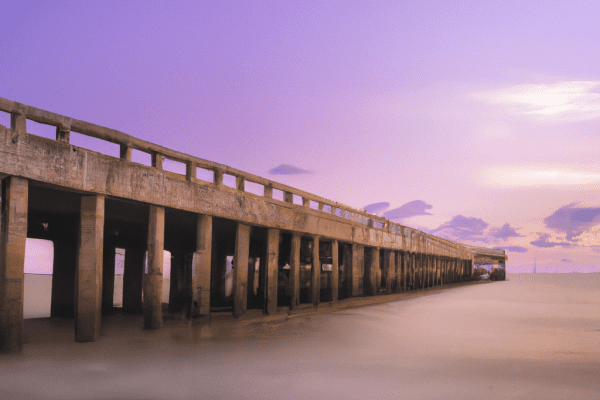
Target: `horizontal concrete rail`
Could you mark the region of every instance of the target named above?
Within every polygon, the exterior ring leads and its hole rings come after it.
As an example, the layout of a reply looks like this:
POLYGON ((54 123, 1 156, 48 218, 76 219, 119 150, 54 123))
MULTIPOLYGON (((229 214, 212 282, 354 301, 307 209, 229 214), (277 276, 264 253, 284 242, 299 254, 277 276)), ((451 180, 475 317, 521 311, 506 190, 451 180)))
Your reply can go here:
POLYGON ((0 98, 0 110, 11 114, 11 129, 26 119, 56 127, 56 140, 18 133, 14 130, 0 127, 0 175, 15 175, 76 190, 126 198, 153 204, 233 219, 251 224, 295 231, 372 246, 467 259, 472 259, 474 251, 464 246, 390 221, 386 219, 304 191, 223 165, 188 155, 142 140, 118 131, 0 98), (121 147, 121 159, 69 145, 69 135, 71 131, 117 144, 121 147), (162 157, 186 164, 186 176, 162 170, 162 157), (132 148, 152 155, 153 167, 130 162, 132 148), (196 178, 196 166, 214 172, 214 183, 207 182, 196 178), (252 182, 264 186, 264 196, 259 196, 245 191, 245 182, 252 182), (231 175, 237 180, 234 188, 223 185, 223 175, 231 175), (273 190, 283 191, 283 201, 273 199, 273 190), (293 195, 302 197, 302 205, 293 204, 293 195))

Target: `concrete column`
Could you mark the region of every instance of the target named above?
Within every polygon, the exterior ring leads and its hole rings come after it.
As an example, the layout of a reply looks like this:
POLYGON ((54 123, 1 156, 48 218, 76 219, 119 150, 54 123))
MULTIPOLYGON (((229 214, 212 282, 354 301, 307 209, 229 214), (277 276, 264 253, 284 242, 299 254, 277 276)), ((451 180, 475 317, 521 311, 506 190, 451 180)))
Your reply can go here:
POLYGON ((104 224, 104 196, 83 196, 81 200, 80 226, 78 254, 76 275, 75 304, 75 341, 80 342, 96 341, 100 336, 102 296, 104 224))
POLYGON ((143 280, 146 251, 144 248, 132 248, 125 248, 125 260, 123 280, 123 312, 127 313, 140 314, 143 312, 142 296, 142 284, 143 280))
POLYGON ((377 271, 379 268, 379 248, 372 248, 370 252, 370 257, 365 263, 365 270, 364 295, 368 296, 377 295, 377 282, 376 284, 377 271))
MULTIPOLYGON (((386 265, 388 273, 387 274, 388 278, 386 281, 386 293, 392 293, 392 284, 393 280, 397 280, 398 275, 396 272, 396 251, 389 251, 386 253, 387 261, 387 265, 386 265)), ((397 288, 397 283, 396 286, 397 288)))
POLYGON ((311 296, 311 300, 313 305, 317 306, 320 301, 320 279, 321 265, 319 255, 319 237, 314 235, 313 240, 313 260, 312 273, 311 296))
POLYGON ((211 272, 212 246, 212 216, 204 215, 197 215, 197 221, 196 244, 196 250, 193 255, 192 262, 192 308, 191 317, 210 316, 210 294, 211 272))
POLYGON ((143 293, 144 327, 147 329, 157 329, 162 327, 163 320, 162 315, 162 297, 163 275, 164 242, 165 211, 164 207, 150 205, 148 240, 147 272, 145 275, 143 293))
POLYGON ((2 190, 0 228, 0 353, 19 353, 23 350, 24 330, 23 305, 25 248, 27 231, 28 205, 28 180, 12 176, 5 178, 2 182, 2 190))
POLYGON ((250 226, 238 223, 236 233, 235 254, 234 277, 234 298, 233 317, 239 317, 245 313, 247 308, 247 301, 248 261, 249 253, 250 233, 251 229, 250 226))
POLYGON ((339 254, 338 241, 333 239, 331 243, 332 251, 332 267, 331 282, 332 299, 331 297, 332 302, 336 302, 338 300, 339 290, 339 254))
POLYGON ((299 305, 299 282, 300 260, 300 256, 301 236, 297 233, 292 233, 291 245, 290 260, 290 283, 292 295, 291 298, 291 303, 290 310, 296 309, 299 305))
MULTIPOLYGON (((357 296, 364 293, 360 293, 360 281, 363 277, 359 270, 364 269, 360 267, 364 265, 364 246, 356 244, 352 244, 352 264, 351 268, 352 284, 352 296, 357 296)), ((364 288, 364 281, 363 283, 363 290, 364 288)))
POLYGON ((278 276, 279 245, 280 237, 280 230, 269 228, 267 232, 267 305, 266 310, 268 315, 275 315, 277 312, 278 276))
POLYGON ((120 146, 120 158, 127 161, 131 161, 132 157, 132 148, 122 144, 120 146))

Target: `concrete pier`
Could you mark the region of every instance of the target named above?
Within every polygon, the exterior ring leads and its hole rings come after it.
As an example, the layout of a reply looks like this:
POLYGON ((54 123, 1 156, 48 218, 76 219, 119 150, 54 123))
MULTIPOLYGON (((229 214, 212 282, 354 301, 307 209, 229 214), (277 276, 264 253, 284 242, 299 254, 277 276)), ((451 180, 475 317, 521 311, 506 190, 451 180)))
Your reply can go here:
POLYGON ((75 327, 75 341, 80 342, 96 341, 100 335, 102 299, 103 261, 104 229, 104 196, 86 196, 81 198, 80 229, 76 276, 75 327))
POLYGON ((143 314, 144 329, 159 329, 163 323, 163 304, 169 302, 166 313, 179 318, 200 318, 209 322, 215 313, 242 317, 250 307, 252 314, 278 315, 288 310, 292 313, 324 310, 355 297, 393 294, 471 279, 474 263, 487 261, 505 270, 506 256, 503 250, 472 247, 439 238, 331 200, 262 177, 162 147, 115 130, 0 98, 0 111, 11 114, 10 128, 0 126, 0 177, 2 181, 0 247, 0 353, 20 352, 23 347, 23 285, 26 238, 50 240, 54 244, 51 317, 74 318, 76 342, 87 342, 99 339, 102 314, 121 313, 113 304, 115 285, 115 248, 124 249, 122 313, 143 314), (69 144, 71 132, 116 144, 119 148, 118 158, 69 144), (56 128, 56 140, 27 133, 27 119, 56 128), (164 250, 171 252, 170 299, 162 299, 164 250), (185 165, 185 174, 163 170, 164 159, 185 165), (150 155, 148 166, 132 161, 133 150, 150 155), (200 168, 213 176, 207 181, 199 179, 200 168), (263 195, 247 191, 252 187, 264 188, 263 195))
POLYGON ((22 351, 24 338, 23 317, 23 293, 25 250, 27 231, 28 203, 28 180, 17 177, 8 177, 2 181, 2 205, 0 239, 0 351, 4 353, 13 353, 22 351))
POLYGON ((163 264, 165 215, 163 207, 150 206, 149 224, 148 231, 148 240, 147 271, 144 276, 143 295, 144 328, 149 329, 157 329, 161 327, 163 322, 162 313, 163 264))

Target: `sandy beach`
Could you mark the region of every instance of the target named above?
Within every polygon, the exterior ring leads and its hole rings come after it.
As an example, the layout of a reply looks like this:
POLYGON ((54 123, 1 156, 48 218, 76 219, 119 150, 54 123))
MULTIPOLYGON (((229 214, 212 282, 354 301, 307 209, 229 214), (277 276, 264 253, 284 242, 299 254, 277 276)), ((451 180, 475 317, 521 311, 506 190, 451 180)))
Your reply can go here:
POLYGON ((59 319, 28 319, 25 324, 27 342, 22 356, 0 357, 0 399, 356 399, 379 398, 440 399, 597 399, 600 394, 600 274, 509 274, 507 281, 464 286, 448 290, 429 290, 426 295, 405 300, 324 314, 295 317, 277 321, 256 323, 233 323, 225 321, 202 326, 182 321, 166 321, 163 330, 143 331, 141 318, 118 315, 103 318, 102 339, 93 343, 73 343, 73 320, 59 319))

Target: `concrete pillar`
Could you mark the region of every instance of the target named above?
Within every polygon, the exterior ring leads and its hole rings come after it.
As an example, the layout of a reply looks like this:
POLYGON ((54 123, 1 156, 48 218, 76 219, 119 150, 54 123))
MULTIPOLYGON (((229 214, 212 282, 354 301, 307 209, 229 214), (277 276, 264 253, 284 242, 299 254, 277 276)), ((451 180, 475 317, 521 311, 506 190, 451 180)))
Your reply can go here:
POLYGON ((249 253, 250 233, 251 229, 250 226, 238 223, 236 233, 235 254, 234 277, 234 296, 233 317, 239 317, 245 313, 247 308, 247 299, 248 261, 249 253))
MULTIPOLYGON (((357 296, 364 293, 360 291, 360 282, 363 278, 363 274, 361 274, 361 269, 364 270, 364 246, 356 244, 352 244, 352 263, 351 267, 352 283, 352 296, 357 296)), ((364 288, 364 281, 363 283, 363 290, 364 288)))
POLYGON ((299 305, 299 282, 300 260, 300 256, 301 236, 297 233, 292 233, 291 245, 290 260, 290 283, 292 296, 291 297, 291 303, 290 310, 296 309, 299 305))
POLYGON ((267 232, 267 303, 266 310, 268 315, 275 315, 277 312, 278 276, 279 245, 280 237, 280 231, 277 229, 269 228, 267 232))
POLYGON ((331 288, 332 296, 331 298, 332 302, 336 302, 338 299, 339 293, 339 254, 338 241, 333 239, 331 243, 332 251, 332 261, 331 288))
POLYGON ((365 296, 371 296, 377 294, 377 282, 376 284, 377 271, 379 268, 379 248, 371 248, 369 252, 369 258, 365 263, 365 270, 364 293, 365 296))
POLYGON ((212 216, 204 215, 197 215, 197 221, 196 244, 196 250, 193 255, 192 262, 192 304, 191 317, 210 316, 210 296, 211 274, 212 244, 212 216))
POLYGON ((314 235, 313 240, 313 258, 312 273, 311 296, 311 301, 313 305, 317 306, 320 301, 320 279, 321 265, 319 255, 319 237, 314 235))
POLYGON ((125 249, 125 260, 123 280, 123 312, 127 313, 140 314, 143 312, 142 296, 142 284, 143 280, 146 251, 144 248, 137 248, 131 247, 125 249))
POLYGON ((23 350, 24 330, 23 307, 25 244, 26 244, 28 209, 28 180, 12 176, 5 178, 2 182, 2 190, 0 228, 0 353, 19 353, 23 350))
POLYGON ((75 341, 80 342, 96 341, 100 336, 101 311, 102 303, 103 254, 104 236, 104 196, 85 196, 81 198, 81 204, 79 242, 76 274, 75 305, 75 341))
MULTIPOLYGON (((388 278, 386 281, 386 293, 392 293, 393 280, 397 280, 398 275, 396 271, 396 251, 389 251, 386 253, 387 259, 387 265, 386 265, 388 273, 387 274, 388 278)), ((395 286, 397 287, 397 283, 395 286)))
MULTIPOLYGON (((162 297, 163 275, 164 241, 165 211, 163 207, 150 205, 147 254, 147 273, 145 274, 143 292, 144 329, 157 329, 162 327, 163 320, 162 315, 162 297)), ((163 159, 159 157, 156 159, 163 159)))

